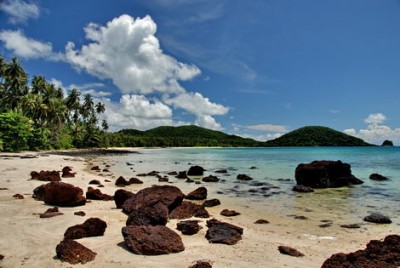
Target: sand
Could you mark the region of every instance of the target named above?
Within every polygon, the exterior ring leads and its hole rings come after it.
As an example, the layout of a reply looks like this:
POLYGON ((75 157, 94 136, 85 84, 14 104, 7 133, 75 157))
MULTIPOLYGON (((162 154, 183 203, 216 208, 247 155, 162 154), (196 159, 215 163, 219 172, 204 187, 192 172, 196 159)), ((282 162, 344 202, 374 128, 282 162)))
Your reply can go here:
MULTIPOLYGON (((59 208, 64 215, 46 219, 40 219, 38 213, 44 213, 50 206, 32 198, 32 190, 45 182, 29 180, 31 171, 50 170, 60 170, 65 166, 71 166, 76 174, 76 178, 66 178, 62 180, 86 190, 91 179, 100 180, 106 187, 98 189, 112 196, 118 188, 113 185, 118 172, 114 171, 114 178, 107 176, 102 177, 88 170, 91 164, 99 164, 83 157, 75 156, 49 155, 38 153, 28 153, 39 157, 33 158, 19 158, 27 153, 18 154, 0 154, 0 188, 7 188, 0 191, 0 254, 5 256, 0 262, 0 267, 73 267, 68 263, 64 263, 56 258, 55 247, 62 240, 65 230, 73 225, 82 223, 90 217, 97 217, 107 222, 108 226, 104 236, 85 238, 77 241, 97 253, 95 260, 84 265, 86 267, 188 267, 195 261, 202 259, 210 260, 214 267, 320 267, 326 258, 337 252, 350 252, 365 248, 366 243, 373 239, 383 239, 387 234, 400 234, 400 227, 398 222, 387 225, 380 225, 365 223, 358 229, 341 229, 339 222, 333 222, 331 226, 326 228, 319 227, 324 219, 324 215, 312 217, 306 220, 295 219, 289 215, 280 213, 279 209, 266 213, 261 206, 255 206, 240 199, 223 196, 209 196, 209 198, 219 198, 223 205, 207 209, 212 216, 220 220, 234 224, 244 228, 243 238, 238 244, 231 246, 219 244, 211 244, 204 238, 206 231, 205 220, 201 219, 203 228, 198 234, 191 236, 181 235, 186 251, 175 254, 156 256, 144 256, 133 254, 125 248, 120 230, 125 224, 127 216, 117 209, 113 201, 93 201, 83 206, 71 208, 59 208), (289 246, 297 249, 306 256, 298 258, 280 254, 278 250, 279 245, 289 246), (224 217, 219 214, 223 208, 233 209, 242 213, 235 217, 224 217), (253 224, 256 219, 266 218, 270 223, 263 225, 253 224), (83 217, 73 214, 78 211, 84 211, 87 215, 83 217), (25 199, 15 199, 13 194, 22 194, 25 199), (113 182, 104 182, 106 178, 113 182)), ((157 183, 155 180, 145 180, 144 185, 133 185, 125 188, 134 192, 157 183)), ((198 187, 198 185, 190 184, 175 184, 185 193, 198 187)), ((175 231, 177 220, 170 220, 167 226, 175 231)), ((150 172, 135 165, 136 173, 150 172)), ((296 215, 302 215, 300 211, 292 211, 296 215)))

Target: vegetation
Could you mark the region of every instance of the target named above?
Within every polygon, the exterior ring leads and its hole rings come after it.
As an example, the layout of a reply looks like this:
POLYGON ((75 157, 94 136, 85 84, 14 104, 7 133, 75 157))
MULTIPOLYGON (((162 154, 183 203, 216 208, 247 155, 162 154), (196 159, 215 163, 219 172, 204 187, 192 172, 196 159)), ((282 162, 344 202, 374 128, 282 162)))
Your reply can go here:
POLYGON ((8 63, 0 54, 0 151, 11 151, 49 149, 82 148, 105 146, 107 142, 105 132, 108 128, 107 122, 102 122, 102 128, 99 127, 99 115, 105 112, 105 106, 101 103, 95 103, 92 96, 88 94, 81 99, 81 93, 76 89, 71 90, 66 98, 62 89, 46 81, 43 76, 34 76, 29 82, 29 77, 15 57, 8 63))
POLYGON ((393 142, 389 140, 385 140, 382 144, 381 146, 394 146, 393 142))
POLYGON ((361 139, 348 135, 330 128, 319 126, 307 126, 293 131, 286 134, 276 139, 272 140, 266 142, 266 146, 271 146, 278 147, 287 146, 289 147, 294 146, 298 147, 313 146, 372 146, 371 144, 367 143, 361 139))
POLYGON ((229 135, 224 133, 191 125, 192 126, 184 126, 176 127, 164 126, 144 131, 129 129, 125 129, 118 132, 109 134, 109 141, 112 146, 121 147, 138 147, 145 146, 150 147, 154 146, 161 147, 214 147, 258 147, 266 145, 262 142, 258 142, 252 139, 248 139, 233 135, 229 135))

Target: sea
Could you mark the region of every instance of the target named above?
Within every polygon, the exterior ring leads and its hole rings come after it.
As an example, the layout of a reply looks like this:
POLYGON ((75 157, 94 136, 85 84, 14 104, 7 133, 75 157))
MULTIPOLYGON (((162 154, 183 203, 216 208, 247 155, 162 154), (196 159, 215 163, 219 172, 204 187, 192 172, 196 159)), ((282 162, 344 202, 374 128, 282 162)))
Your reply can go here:
POLYGON ((144 172, 159 171, 161 176, 173 171, 187 171, 191 166, 196 165, 202 166, 205 170, 204 176, 213 175, 218 177, 220 181, 216 183, 203 183, 200 178, 194 178, 195 183, 187 183, 183 180, 170 176, 170 183, 186 190, 193 189, 200 186, 204 186, 208 189, 210 198, 229 198, 238 202, 245 203, 250 210, 253 206, 265 214, 278 212, 287 215, 295 213, 297 215, 307 213, 345 222, 361 222, 363 217, 372 214, 381 214, 389 217, 394 221, 400 223, 400 147, 313 147, 289 148, 172 148, 140 149, 138 153, 98 157, 97 161, 111 163, 116 175, 128 178, 144 172), (316 160, 340 160, 351 165, 352 174, 363 181, 363 184, 347 187, 328 189, 318 189, 313 193, 298 193, 291 191, 295 183, 295 169, 301 163, 308 163, 316 160), (373 173, 379 173, 389 179, 385 181, 373 181, 368 178, 373 173), (238 174, 246 174, 254 179, 250 181, 240 181, 236 178, 238 174), (225 169, 229 172, 225 174, 216 173, 219 169, 225 169))

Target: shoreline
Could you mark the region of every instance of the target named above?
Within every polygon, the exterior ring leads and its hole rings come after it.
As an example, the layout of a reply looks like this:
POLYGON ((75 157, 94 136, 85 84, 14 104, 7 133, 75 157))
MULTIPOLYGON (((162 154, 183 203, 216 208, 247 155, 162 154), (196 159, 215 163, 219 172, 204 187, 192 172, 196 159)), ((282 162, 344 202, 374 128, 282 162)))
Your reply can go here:
MULTIPOLYGON (((34 188, 47 182, 30 181, 29 171, 52 170, 60 170, 65 166, 71 166, 77 177, 61 180, 82 188, 86 192, 89 180, 96 179, 101 180, 106 187, 99 189, 104 193, 111 195, 120 187, 115 187, 114 182, 118 174, 114 173, 102 176, 89 170, 89 163, 105 166, 96 155, 82 156, 67 156, 39 152, 36 158, 18 158, 31 153, 23 152, 7 159, 7 154, 0 154, 0 188, 9 188, 0 192, 0 208, 4 215, 0 221, 0 235, 2 239, 0 243, 0 253, 6 257, 0 262, 0 266, 13 267, 25 265, 29 267, 70 267, 71 265, 54 258, 56 245, 61 241, 65 230, 70 226, 81 223, 89 217, 98 217, 106 221, 108 226, 104 236, 80 239, 79 242, 98 253, 94 261, 85 264, 86 267, 133 267, 137 264, 141 267, 188 267, 195 261, 202 259, 212 260, 214 267, 320 267, 325 260, 335 253, 344 252, 353 252, 364 247, 372 239, 382 239, 389 234, 398 234, 400 230, 399 224, 381 225, 365 224, 358 230, 340 228, 338 222, 334 222, 330 228, 319 227, 326 218, 321 215, 304 220, 295 219, 289 215, 283 215, 279 210, 279 204, 270 204, 278 207, 266 208, 256 202, 247 202, 245 198, 238 198, 222 195, 217 196, 211 191, 209 198, 217 198, 221 200, 222 205, 207 209, 212 217, 244 228, 243 240, 233 246, 210 244, 204 237, 206 230, 204 219, 200 219, 203 229, 195 236, 185 236, 180 234, 186 248, 182 253, 157 256, 140 256, 127 251, 122 244, 121 228, 125 225, 127 216, 117 209, 113 201, 92 201, 84 206, 71 208, 60 207, 60 211, 65 215, 47 219, 41 219, 32 213, 43 213, 49 206, 40 201, 34 200, 31 195, 34 188), (277 248, 281 245, 293 247, 306 255, 304 257, 296 258, 280 254, 277 248), (228 218, 218 214, 224 208, 233 209, 241 213, 241 215, 228 218), (253 224, 255 221, 262 218, 268 220, 270 224, 262 225, 253 224), (77 217, 72 213, 81 210, 87 212, 85 217, 77 217), (11 197, 17 193, 22 194, 24 199, 18 200, 11 197), (106 178, 112 182, 105 182, 106 178)), ((134 192, 154 184, 161 184, 151 177, 144 179, 145 184, 126 187, 124 188, 134 192)), ((181 183, 173 183, 186 194, 200 185, 181 183)), ((170 229, 175 230, 178 220, 170 220, 167 225, 170 229)), ((135 174, 149 171, 135 164, 135 174)), ((293 210, 294 214, 310 216, 311 212, 293 210)), ((134 148, 141 150, 145 148, 134 148)))

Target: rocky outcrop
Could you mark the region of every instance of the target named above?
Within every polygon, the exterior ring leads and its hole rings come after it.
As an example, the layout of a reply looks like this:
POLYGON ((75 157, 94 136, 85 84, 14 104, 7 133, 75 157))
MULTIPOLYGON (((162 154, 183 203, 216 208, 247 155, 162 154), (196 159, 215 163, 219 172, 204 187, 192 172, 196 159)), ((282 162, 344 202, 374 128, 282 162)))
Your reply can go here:
POLYGON ((168 228, 164 226, 127 226, 122 228, 122 234, 124 238, 125 244, 132 252, 137 254, 144 255, 158 255, 181 252, 185 249, 180 236, 176 233, 168 228))
POLYGON ((340 161, 314 161, 307 164, 299 164, 295 171, 295 176, 297 185, 301 185, 306 186, 313 188, 323 188, 340 187, 354 185, 364 183, 360 180, 351 174, 351 167, 348 163, 343 163, 340 161))
POLYGON ((135 196, 135 194, 129 191, 121 189, 118 189, 114 194, 114 200, 117 208, 122 208, 123 203, 130 198, 135 196))
POLYGON ((200 228, 201 229, 203 228, 199 225, 199 221, 195 220, 188 220, 184 221, 181 221, 177 223, 177 230, 181 231, 183 235, 193 235, 199 232, 200 228))
POLYGON ((63 207, 64 206, 69 207, 85 205, 87 199, 83 195, 83 190, 70 184, 62 182, 52 182, 40 186, 34 189, 34 198, 37 198, 39 200, 43 200, 46 204, 63 207))
POLYGON ((39 172, 33 171, 30 173, 31 177, 32 180, 47 181, 61 181, 61 177, 60 176, 59 171, 54 171, 56 170, 50 171, 43 171, 43 170, 39 172))
POLYGON ((106 231, 107 226, 106 222, 98 218, 89 218, 82 224, 75 225, 68 228, 64 234, 64 239, 78 239, 86 237, 99 236, 100 236, 104 235, 105 229, 106 231))
POLYGON ((207 189, 204 187, 199 187, 186 195, 185 198, 191 200, 205 200, 207 197, 207 189))
POLYGON ((380 267, 391 268, 395 268, 400 266, 400 235, 389 235, 382 241, 376 240, 372 240, 367 244, 366 249, 347 254, 343 253, 334 254, 322 264, 322 268, 337 268, 354 267, 373 268, 380 267))
POLYGON ((56 247, 56 254, 58 258, 62 261, 69 262, 67 263, 73 264, 77 264, 79 263, 84 264, 93 260, 94 260, 97 253, 94 252, 77 242, 72 240, 63 240, 63 241, 59 243, 56 247))
POLYGON ((114 197, 107 194, 102 193, 99 189, 95 189, 91 187, 88 187, 86 194, 86 198, 88 199, 95 200, 100 200, 109 201, 114 199, 114 197))
POLYGON ((203 167, 199 166, 195 165, 197 166, 191 166, 188 171, 187 174, 187 176, 203 176, 205 169, 203 167))
POLYGON ((171 211, 181 204, 184 196, 180 189, 174 186, 164 185, 159 186, 154 186, 147 188, 143 189, 138 192, 132 197, 128 199, 123 203, 122 208, 124 212, 129 215, 131 212, 141 207, 155 202, 159 202, 167 206, 168 210, 171 211))
POLYGON ((172 219, 185 219, 193 217, 206 218, 210 217, 209 216, 208 212, 205 210, 203 206, 195 204, 195 203, 187 201, 183 201, 181 205, 172 210, 169 216, 172 219))
POLYGON ((133 210, 130 214, 127 220, 126 225, 132 226, 151 225, 155 226, 158 225, 166 225, 168 218, 169 212, 167 206, 159 202, 155 202, 153 203, 145 205, 133 210))
POLYGON ((212 219, 207 221, 207 225, 208 229, 206 235, 206 237, 210 243, 220 243, 229 245, 233 245, 235 244, 242 239, 243 229, 243 228, 234 225, 229 223, 221 222, 215 219, 212 219))

